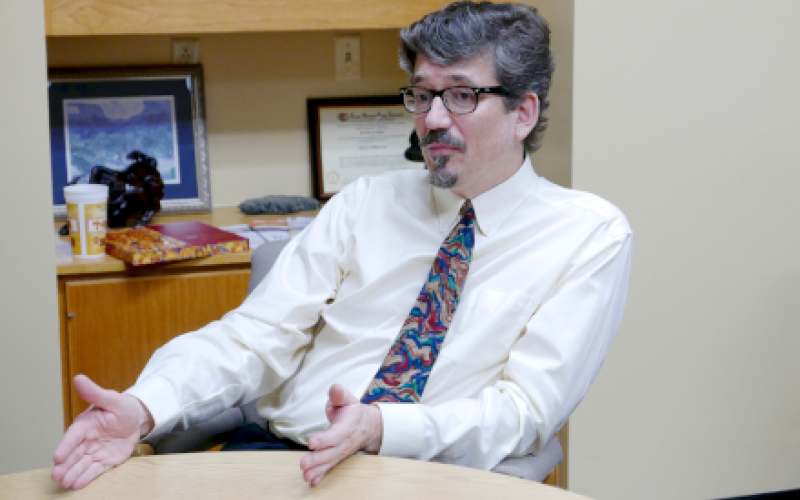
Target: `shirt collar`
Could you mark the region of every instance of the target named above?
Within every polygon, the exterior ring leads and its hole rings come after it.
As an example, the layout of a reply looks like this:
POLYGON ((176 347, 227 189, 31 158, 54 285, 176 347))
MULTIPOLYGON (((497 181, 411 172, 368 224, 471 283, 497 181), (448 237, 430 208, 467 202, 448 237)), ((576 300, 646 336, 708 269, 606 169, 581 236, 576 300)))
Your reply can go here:
MULTIPOLYGON (((530 158, 526 158, 516 173, 506 181, 476 197, 472 202, 476 217, 477 227, 485 236, 490 236, 523 201, 536 185, 538 178, 530 162, 530 158)), ((439 229, 442 234, 448 233, 455 224, 464 199, 455 194, 450 190, 431 187, 434 204, 438 219, 439 229)))

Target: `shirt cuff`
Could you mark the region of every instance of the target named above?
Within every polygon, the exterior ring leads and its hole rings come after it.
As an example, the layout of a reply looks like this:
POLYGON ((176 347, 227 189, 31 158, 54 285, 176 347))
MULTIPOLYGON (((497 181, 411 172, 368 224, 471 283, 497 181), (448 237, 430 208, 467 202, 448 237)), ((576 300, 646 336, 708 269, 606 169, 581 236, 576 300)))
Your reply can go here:
POLYGON ((172 431, 180 416, 180 407, 173 395, 172 385, 158 377, 152 377, 138 383, 124 392, 139 399, 150 412, 153 418, 155 425, 149 434, 140 438, 144 440, 152 440, 172 431))
POLYGON ((378 406, 382 415, 383 429, 382 444, 378 455, 408 458, 419 458, 423 450, 424 432, 420 409, 418 404, 396 403, 372 403, 378 406))

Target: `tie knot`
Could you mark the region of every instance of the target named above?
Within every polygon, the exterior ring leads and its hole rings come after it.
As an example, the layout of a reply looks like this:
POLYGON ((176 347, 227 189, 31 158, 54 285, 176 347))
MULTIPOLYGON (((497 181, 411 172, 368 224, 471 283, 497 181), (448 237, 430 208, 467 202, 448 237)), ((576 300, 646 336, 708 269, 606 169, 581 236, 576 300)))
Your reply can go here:
POLYGON ((471 200, 466 200, 463 204, 459 212, 459 217, 462 219, 474 219, 475 217, 474 210, 472 206, 471 200))

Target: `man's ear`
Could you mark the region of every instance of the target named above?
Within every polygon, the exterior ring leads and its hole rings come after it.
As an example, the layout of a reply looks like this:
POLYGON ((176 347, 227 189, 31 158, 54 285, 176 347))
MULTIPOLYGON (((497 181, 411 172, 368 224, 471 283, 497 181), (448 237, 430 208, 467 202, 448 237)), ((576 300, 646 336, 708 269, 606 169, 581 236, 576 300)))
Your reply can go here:
POLYGON ((518 108, 516 128, 516 139, 522 141, 531 132, 538 122, 540 110, 538 95, 532 92, 528 92, 523 95, 523 102, 518 108))

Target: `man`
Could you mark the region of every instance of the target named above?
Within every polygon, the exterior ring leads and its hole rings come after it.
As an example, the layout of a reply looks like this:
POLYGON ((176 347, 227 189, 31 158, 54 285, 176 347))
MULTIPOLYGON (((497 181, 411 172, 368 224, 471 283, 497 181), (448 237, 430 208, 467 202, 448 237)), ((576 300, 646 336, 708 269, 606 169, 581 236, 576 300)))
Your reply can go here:
POLYGON ((538 149, 546 123, 543 116, 553 66, 547 25, 529 5, 459 2, 432 14, 402 31, 402 64, 411 76, 411 86, 403 90, 406 106, 413 114, 429 172, 403 171, 354 181, 324 207, 314 223, 288 245, 265 280, 236 311, 196 332, 177 338, 155 353, 135 386, 123 394, 101 389, 84 377, 75 378, 76 390, 94 407, 77 418, 55 452, 52 477, 66 487, 80 488, 104 471, 126 459, 137 441, 194 424, 228 407, 260 397, 259 413, 269 421, 269 439, 312 450, 301 461, 304 480, 315 486, 336 463, 358 451, 459 464, 489 470, 506 457, 536 453, 565 422, 595 377, 621 319, 629 275, 630 229, 621 212, 595 196, 558 187, 535 175, 526 154, 538 149))

